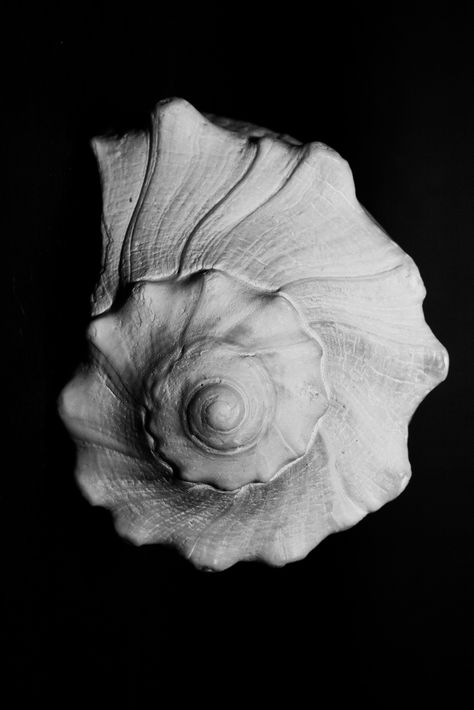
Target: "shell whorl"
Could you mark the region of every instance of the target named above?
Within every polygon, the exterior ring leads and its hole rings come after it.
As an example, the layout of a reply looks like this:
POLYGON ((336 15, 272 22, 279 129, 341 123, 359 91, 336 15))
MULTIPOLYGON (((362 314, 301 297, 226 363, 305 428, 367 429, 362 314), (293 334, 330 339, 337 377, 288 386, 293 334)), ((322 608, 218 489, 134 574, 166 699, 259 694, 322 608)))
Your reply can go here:
POLYGON ((357 201, 350 169, 337 153, 319 143, 305 145, 262 129, 202 116, 184 100, 176 99, 158 103, 148 131, 94 142, 103 183, 103 266, 94 298, 90 331, 91 359, 64 390, 61 400, 62 417, 79 444, 77 478, 89 499, 114 511, 118 531, 137 543, 170 542, 200 567, 222 569, 239 560, 260 558, 277 565, 303 557, 329 533, 350 526, 403 491, 410 475, 407 448, 407 423, 421 399, 447 375, 448 355, 426 325, 421 306, 425 291, 414 262, 379 227, 357 201))

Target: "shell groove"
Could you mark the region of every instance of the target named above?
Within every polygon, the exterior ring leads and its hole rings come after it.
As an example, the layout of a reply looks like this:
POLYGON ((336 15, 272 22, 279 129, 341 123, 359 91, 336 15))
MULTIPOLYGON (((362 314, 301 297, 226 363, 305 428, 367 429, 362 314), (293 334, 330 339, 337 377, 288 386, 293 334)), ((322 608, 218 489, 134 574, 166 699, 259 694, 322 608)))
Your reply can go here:
POLYGON ((400 493, 411 477, 407 451, 407 425, 418 403, 447 375, 448 355, 426 325, 421 306, 425 291, 415 264, 370 217, 357 201, 350 169, 338 154, 319 142, 305 145, 262 129, 202 115, 181 99, 158 103, 147 132, 93 142, 103 181, 103 265, 94 298, 90 334, 91 358, 62 393, 60 413, 78 444, 77 477, 90 502, 112 509, 118 531, 137 543, 172 543, 197 566, 221 570, 242 559, 262 559, 277 566, 304 556, 330 532, 346 528, 400 493))

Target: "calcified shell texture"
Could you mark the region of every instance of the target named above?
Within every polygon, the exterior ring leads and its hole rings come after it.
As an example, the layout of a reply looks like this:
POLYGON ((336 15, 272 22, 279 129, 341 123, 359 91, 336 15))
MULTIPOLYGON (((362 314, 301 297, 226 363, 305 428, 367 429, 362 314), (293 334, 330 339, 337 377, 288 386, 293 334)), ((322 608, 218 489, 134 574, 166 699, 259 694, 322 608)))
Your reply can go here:
POLYGON ((151 118, 149 131, 93 141, 103 184, 103 266, 93 302, 89 359, 62 393, 59 410, 78 447, 77 478, 90 502, 112 509, 118 532, 136 543, 172 543, 199 568, 223 569, 242 559, 260 559, 277 566, 303 557, 328 534, 348 527, 402 492, 410 477, 407 444, 407 423, 422 398, 447 375, 447 354, 426 325, 421 306, 425 291, 415 264, 370 217, 357 201, 350 169, 337 153, 321 143, 306 144, 253 126, 201 114, 182 99, 159 102, 151 118))

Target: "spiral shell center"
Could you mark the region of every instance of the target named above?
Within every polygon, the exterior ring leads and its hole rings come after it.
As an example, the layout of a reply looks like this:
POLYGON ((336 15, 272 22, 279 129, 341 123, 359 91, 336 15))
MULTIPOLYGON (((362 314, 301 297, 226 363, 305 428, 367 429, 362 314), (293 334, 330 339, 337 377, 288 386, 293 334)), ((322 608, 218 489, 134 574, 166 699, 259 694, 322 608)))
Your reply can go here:
POLYGON ((156 323, 163 316, 163 324, 170 308, 179 308, 178 313, 187 313, 187 303, 193 303, 192 316, 170 349, 158 353, 144 384, 146 413, 144 423, 150 448, 156 458, 169 465, 176 480, 207 484, 223 490, 234 490, 250 483, 267 482, 289 463, 304 455, 316 424, 326 409, 327 401, 319 367, 321 346, 305 329, 301 318, 294 306, 278 294, 269 294, 247 287, 220 273, 206 272, 191 279, 165 284, 146 284, 141 291, 142 303, 148 303, 156 323))
POLYGON ((219 431, 227 432, 235 428, 240 422, 242 418, 244 409, 242 399, 230 390, 225 387, 223 392, 214 396, 207 401, 204 409, 205 419, 208 426, 219 431))
POLYGON ((197 445, 214 454, 234 454, 243 452, 255 444, 264 430, 274 406, 274 398, 273 389, 262 369, 249 364, 245 359, 236 362, 235 358, 230 358, 228 365, 241 377, 239 382, 227 376, 203 380, 194 387, 186 398, 182 409, 185 417, 184 428, 191 440, 197 445))
POLYGON ((228 449, 232 442, 227 442, 227 437, 238 429, 245 417, 247 408, 244 395, 234 386, 227 383, 201 383, 197 390, 193 395, 187 407, 187 421, 190 431, 199 438, 210 439, 219 449, 219 437, 221 437, 223 446, 228 449))

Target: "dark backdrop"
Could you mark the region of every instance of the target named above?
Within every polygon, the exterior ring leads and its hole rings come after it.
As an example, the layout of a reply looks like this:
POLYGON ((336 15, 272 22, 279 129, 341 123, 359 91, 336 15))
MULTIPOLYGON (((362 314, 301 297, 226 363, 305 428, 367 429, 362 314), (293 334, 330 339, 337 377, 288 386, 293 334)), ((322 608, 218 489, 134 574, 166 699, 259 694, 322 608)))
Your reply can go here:
POLYGON ((338 5, 325 10, 310 4, 258 13, 251 5, 204 12, 179 8, 167 12, 131 5, 21 16, 4 28, 4 111, 9 123, 3 137, 8 185, 3 208, 9 219, 3 235, 7 288, 4 349, 10 358, 6 371, 4 408, 11 430, 4 445, 4 557, 9 656, 16 690, 69 708, 74 700, 101 699, 104 707, 168 707, 167 692, 174 692, 173 705, 257 700, 268 705, 288 693, 292 706, 353 703, 376 701, 383 708, 399 695, 409 705, 417 694, 427 703, 445 693, 452 704, 472 670, 472 608, 473 598, 472 334, 473 142, 472 26, 461 9, 420 13, 414 8, 348 12, 338 5), (421 404, 410 425, 411 483, 400 497, 347 532, 329 537, 303 561, 279 570, 248 562, 216 575, 198 572, 173 552, 159 547, 136 548, 116 536, 108 512, 90 507, 77 490, 73 477, 74 450, 56 415, 55 399, 83 356, 90 295, 98 273, 100 253, 100 192, 97 172, 88 143, 92 135, 141 126, 156 100, 175 95, 184 97, 198 109, 245 120, 308 140, 321 140, 339 151, 352 165, 359 200, 416 261, 428 291, 424 309, 428 323, 452 356, 449 378, 421 404))

